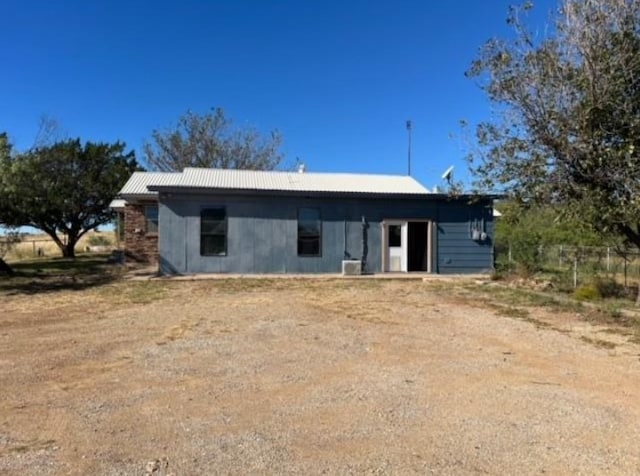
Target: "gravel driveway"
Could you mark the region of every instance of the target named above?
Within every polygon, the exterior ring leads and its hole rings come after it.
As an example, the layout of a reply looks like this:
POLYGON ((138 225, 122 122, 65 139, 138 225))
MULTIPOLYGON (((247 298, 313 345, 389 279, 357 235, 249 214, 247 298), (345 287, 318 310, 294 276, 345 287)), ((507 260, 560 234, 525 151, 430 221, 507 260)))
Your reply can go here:
POLYGON ((630 344, 613 350, 591 345, 567 327, 567 315, 557 316, 563 323, 562 331, 499 315, 486 306, 486 297, 458 299, 455 292, 460 281, 424 281, 266 279, 186 282, 126 282, 85 290, 33 295, 0 296, 0 473, 5 474, 409 474, 640 474, 640 347, 630 344))

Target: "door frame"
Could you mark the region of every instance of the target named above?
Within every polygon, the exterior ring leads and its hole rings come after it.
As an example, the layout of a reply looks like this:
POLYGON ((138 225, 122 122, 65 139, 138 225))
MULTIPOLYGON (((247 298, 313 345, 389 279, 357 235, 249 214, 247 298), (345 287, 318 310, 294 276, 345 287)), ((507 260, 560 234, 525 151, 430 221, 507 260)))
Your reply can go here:
POLYGON ((381 228, 381 232, 382 272, 388 273, 388 263, 387 257, 389 253, 388 238, 388 227, 391 225, 398 225, 402 226, 401 245, 403 249, 402 264, 402 272, 408 272, 408 255, 409 251, 408 244, 408 229, 409 223, 427 223, 427 273, 433 273, 433 237, 434 221, 429 219, 397 219, 383 219, 380 224, 381 228))

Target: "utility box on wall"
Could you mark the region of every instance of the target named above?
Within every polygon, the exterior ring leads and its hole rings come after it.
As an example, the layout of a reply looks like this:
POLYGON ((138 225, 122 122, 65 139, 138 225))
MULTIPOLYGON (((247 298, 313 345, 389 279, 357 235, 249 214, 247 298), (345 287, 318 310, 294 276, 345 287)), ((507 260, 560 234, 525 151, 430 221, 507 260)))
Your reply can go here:
POLYGON ((342 260, 342 274, 346 276, 353 276, 362 274, 362 264, 360 260, 342 260))

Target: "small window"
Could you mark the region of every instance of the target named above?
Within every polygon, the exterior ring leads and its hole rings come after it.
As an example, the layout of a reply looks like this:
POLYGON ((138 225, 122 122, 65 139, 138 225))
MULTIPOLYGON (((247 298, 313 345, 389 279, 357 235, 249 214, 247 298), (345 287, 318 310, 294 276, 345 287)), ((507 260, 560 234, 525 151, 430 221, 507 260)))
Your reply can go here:
POLYGON ((202 256, 225 256, 227 253, 227 231, 226 208, 213 208, 201 210, 200 251, 202 256))
POLYGON ((313 208, 300 208, 298 211, 298 231, 297 250, 299 256, 321 256, 321 228, 320 213, 319 209, 313 208))
POLYGON ((401 247, 401 225, 389 225, 388 230, 388 242, 389 242, 388 246, 393 247, 401 247))
POLYGON ((146 233, 158 233, 158 208, 157 204, 152 206, 145 206, 145 229, 146 233))

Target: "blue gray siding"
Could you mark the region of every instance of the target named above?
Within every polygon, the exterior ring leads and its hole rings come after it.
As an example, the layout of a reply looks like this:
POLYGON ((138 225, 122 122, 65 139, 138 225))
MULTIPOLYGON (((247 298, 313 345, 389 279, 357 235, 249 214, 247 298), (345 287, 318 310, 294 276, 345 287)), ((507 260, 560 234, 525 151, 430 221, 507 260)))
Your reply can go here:
POLYGON ((312 198, 277 196, 199 195, 170 195, 161 195, 160 204, 159 259, 162 273, 339 273, 344 258, 360 259, 362 255, 362 216, 367 221, 367 272, 378 272, 382 271, 381 222, 386 219, 401 219, 430 220, 434 221, 433 236, 432 270, 439 273, 457 273, 487 271, 493 264, 492 242, 490 238, 481 243, 471 240, 470 222, 481 224, 489 237, 493 236, 492 215, 489 201, 470 205, 465 202, 422 199, 340 198, 312 198), (200 212, 203 208, 224 206, 227 212, 228 228, 227 256, 200 256, 200 212), (322 223, 321 257, 297 257, 297 211, 300 206, 320 208, 322 223))

